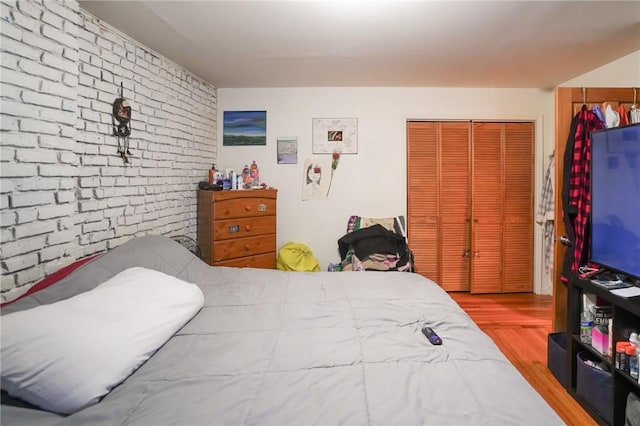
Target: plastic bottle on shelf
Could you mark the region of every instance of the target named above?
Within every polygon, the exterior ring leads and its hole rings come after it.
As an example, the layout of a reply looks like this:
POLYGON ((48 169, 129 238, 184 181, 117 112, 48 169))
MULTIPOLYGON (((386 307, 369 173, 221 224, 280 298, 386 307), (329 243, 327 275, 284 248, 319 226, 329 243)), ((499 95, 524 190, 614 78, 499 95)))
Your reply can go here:
POLYGON ((615 358, 614 363, 615 368, 619 370, 625 370, 624 365, 628 363, 626 352, 626 347, 630 345, 631 343, 627 341, 618 341, 616 344, 615 358))
POLYGON ((637 380, 638 374, 638 361, 636 353, 636 345, 630 345, 625 348, 628 361, 627 365, 627 369, 625 371, 629 373, 633 377, 637 380))
POLYGON ((582 342, 590 345, 592 341, 591 334, 593 326, 594 320, 593 315, 588 308, 582 311, 580 322, 580 339, 582 342))
POLYGON ((633 355, 629 357, 629 372, 632 377, 637 381, 639 376, 639 370, 638 359, 637 346, 633 345, 632 344, 633 351, 633 355))
POLYGON ((640 337, 637 332, 631 332, 630 334, 629 341, 630 345, 635 345, 636 350, 634 355, 628 356, 629 368, 629 372, 632 377, 638 381, 640 380, 640 354, 638 348, 640 348, 640 337))
POLYGON ((250 187, 251 185, 251 180, 250 169, 248 165, 246 163, 243 169, 243 180, 245 188, 245 189, 250 187))
POLYGON ((259 169, 257 164, 255 160, 253 160, 253 161, 250 168, 250 174, 252 181, 252 186, 260 185, 259 184, 259 169))
POLYGON ((212 164, 212 166, 209 170, 208 173, 208 181, 209 185, 212 185, 214 182, 214 178, 216 170, 215 168, 215 164, 212 164))
POLYGON ((237 183, 236 174, 234 170, 231 170, 229 174, 228 178, 231 184, 231 189, 233 190, 237 190, 237 183))
POLYGON ((629 361, 626 350, 630 345, 628 342, 624 342, 628 344, 623 346, 623 349, 621 355, 620 354, 619 370, 628 372, 629 370, 629 361))

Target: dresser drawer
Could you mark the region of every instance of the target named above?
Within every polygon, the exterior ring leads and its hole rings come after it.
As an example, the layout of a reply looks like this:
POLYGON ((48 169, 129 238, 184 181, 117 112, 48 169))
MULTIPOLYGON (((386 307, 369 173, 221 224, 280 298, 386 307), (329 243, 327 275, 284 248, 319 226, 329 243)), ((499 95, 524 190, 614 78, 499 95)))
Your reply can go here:
POLYGON ((217 262, 215 262, 215 266, 244 267, 248 267, 268 269, 276 269, 276 253, 274 252, 269 253, 246 257, 228 260, 217 262))
POLYGON ((227 220, 215 220, 213 224, 213 233, 215 241, 224 240, 276 233, 276 216, 267 216, 265 217, 229 219, 227 220))
POLYGON ((213 242, 213 262, 217 264, 217 262, 230 259, 249 256, 271 252, 275 252, 276 248, 276 234, 266 235, 251 237, 226 240, 213 242))
POLYGON ((256 197, 254 198, 232 199, 217 201, 213 202, 213 216, 216 220, 234 218, 272 216, 276 216, 276 199, 270 198, 256 197))

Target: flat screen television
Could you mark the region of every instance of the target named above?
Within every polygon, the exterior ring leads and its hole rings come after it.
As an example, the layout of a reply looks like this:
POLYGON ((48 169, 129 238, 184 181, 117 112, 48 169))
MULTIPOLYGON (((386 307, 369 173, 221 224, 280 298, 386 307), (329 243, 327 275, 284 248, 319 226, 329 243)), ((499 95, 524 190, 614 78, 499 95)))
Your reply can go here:
POLYGON ((616 127, 592 133, 591 152, 591 226, 590 261, 636 280, 640 279, 640 123, 628 126, 616 127))

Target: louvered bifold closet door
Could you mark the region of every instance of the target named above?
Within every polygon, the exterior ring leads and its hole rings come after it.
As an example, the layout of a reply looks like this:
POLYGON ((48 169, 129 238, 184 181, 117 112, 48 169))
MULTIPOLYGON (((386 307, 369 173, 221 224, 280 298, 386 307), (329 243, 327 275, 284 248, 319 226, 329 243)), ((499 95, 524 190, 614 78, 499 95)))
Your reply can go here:
POLYGON ((440 261, 442 268, 439 282, 446 291, 468 291, 470 287, 469 279, 470 267, 469 256, 470 246, 470 146, 471 126, 469 122, 441 122, 440 127, 440 205, 439 217, 440 227, 440 261))
POLYGON ((434 280, 447 291, 460 291, 469 289, 469 246, 470 206, 469 185, 470 173, 469 168, 470 122, 409 122, 407 140, 408 230, 409 244, 414 253, 415 272, 434 280))
POLYGON ((503 292, 532 292, 533 274, 533 186, 533 154, 534 132, 533 123, 506 123, 505 128, 505 191, 504 249, 503 272, 503 292))
POLYGON ((533 279, 533 190, 532 186, 533 170, 533 123, 482 123, 478 122, 473 124, 472 181, 472 234, 471 293, 528 292, 532 291, 533 279))
POLYGON ((407 122, 407 175, 408 201, 407 209, 408 231, 408 243, 414 254, 414 268, 416 272, 437 282, 440 275, 440 265, 438 251, 438 141, 438 124, 433 122, 407 122))
POLYGON ((472 174, 472 246, 471 269, 471 293, 496 293, 502 291, 502 270, 503 252, 502 248, 503 232, 502 225, 504 198, 502 190, 503 186, 503 151, 502 147, 503 135, 503 125, 499 123, 473 123, 472 174))

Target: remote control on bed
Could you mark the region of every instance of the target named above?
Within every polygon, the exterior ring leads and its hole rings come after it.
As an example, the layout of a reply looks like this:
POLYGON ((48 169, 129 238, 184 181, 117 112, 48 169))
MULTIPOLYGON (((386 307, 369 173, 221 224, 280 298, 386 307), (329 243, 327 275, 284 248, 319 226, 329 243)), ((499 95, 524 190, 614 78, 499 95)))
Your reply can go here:
POLYGON ((436 345, 441 345, 442 341, 440 337, 436 334, 434 330, 430 327, 425 326, 422 329, 423 334, 425 335, 431 344, 436 345))

